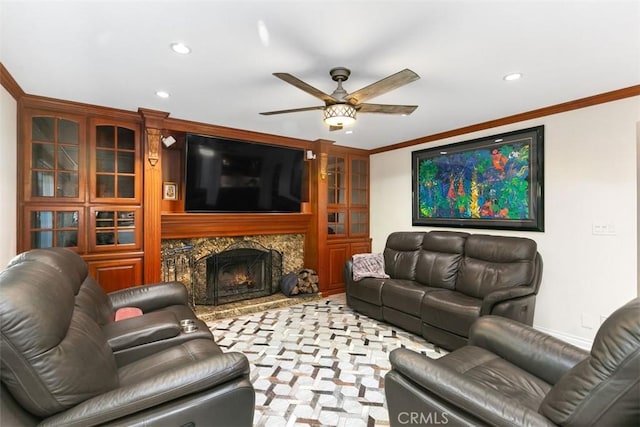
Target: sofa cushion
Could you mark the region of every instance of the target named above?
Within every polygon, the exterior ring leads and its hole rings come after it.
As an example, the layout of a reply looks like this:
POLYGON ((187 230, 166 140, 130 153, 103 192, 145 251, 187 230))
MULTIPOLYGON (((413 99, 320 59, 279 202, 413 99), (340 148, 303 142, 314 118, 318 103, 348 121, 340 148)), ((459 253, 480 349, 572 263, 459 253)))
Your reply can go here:
POLYGON ((464 337, 468 336, 469 329, 475 320, 479 319, 481 306, 481 300, 463 294, 455 291, 441 289, 426 293, 422 300, 420 316, 423 322, 428 324, 464 337))
POLYGON ((531 284, 535 274, 535 262, 537 250, 536 242, 527 238, 481 235, 471 235, 466 239, 464 251, 465 252, 457 279, 455 289, 469 296, 482 298, 496 289, 531 284))
POLYGON ((418 255, 422 246, 425 233, 419 232, 394 232, 388 236, 383 254, 385 262, 385 272, 395 279, 414 280, 418 255))
POLYGON ((416 280, 421 283, 429 286, 450 289, 454 289, 460 263, 463 257, 464 246, 468 233, 456 232, 431 231, 424 236, 422 247, 418 256, 416 271, 416 280))
POLYGON ((68 276, 46 263, 21 262, 0 273, 0 326, 1 330, 0 347, 2 358, 1 378, 16 400, 25 408, 34 414, 42 417, 51 415, 118 386, 117 370, 112 352, 100 328, 94 320, 75 307, 73 290, 78 284, 68 284, 75 279, 72 275, 68 276))
POLYGON ((358 299, 378 306, 382 306, 382 288, 386 279, 370 278, 363 278, 355 284, 351 284, 349 287, 349 296, 353 297, 358 299))
POLYGON ((462 374, 467 379, 475 382, 483 387, 494 390, 517 401, 521 404, 536 412, 551 386, 544 381, 489 351, 480 347, 468 345, 460 348, 438 359, 437 363, 462 374))
POLYGON ((540 412, 557 424, 586 425, 636 425, 640 419, 639 407, 640 387, 640 297, 622 306, 606 319, 596 335, 589 357, 575 366, 561 377, 548 394, 540 408, 540 412), (606 417, 617 417, 612 419, 606 417))
POLYGON ((133 362, 123 366, 118 369, 118 373, 121 385, 126 386, 130 384, 134 384, 162 373, 203 360, 215 355, 222 355, 223 353, 219 347, 213 340, 205 339, 193 339, 175 345, 162 351, 133 362))
POLYGON ((393 308, 416 317, 420 317, 421 306, 421 302, 426 292, 434 289, 414 281, 389 279, 385 283, 382 289, 382 302, 384 306, 393 308))
POLYGON ((36 249, 19 254, 10 261, 9 266, 24 262, 37 262, 51 266, 68 277, 67 285, 72 286, 72 291, 76 296, 75 305, 87 314, 101 326, 114 321, 114 311, 111 303, 104 290, 88 273, 87 265, 80 255, 66 248, 56 247, 44 249, 36 249))

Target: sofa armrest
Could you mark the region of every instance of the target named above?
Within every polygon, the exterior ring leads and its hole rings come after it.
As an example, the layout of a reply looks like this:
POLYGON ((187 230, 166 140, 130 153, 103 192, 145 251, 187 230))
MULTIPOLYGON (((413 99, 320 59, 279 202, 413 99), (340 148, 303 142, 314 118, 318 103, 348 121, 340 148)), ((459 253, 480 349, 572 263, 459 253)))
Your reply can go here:
POLYGON ((549 420, 535 411, 521 404, 517 400, 488 387, 484 387, 479 383, 443 365, 432 359, 408 349, 401 348, 391 351, 390 358, 392 369, 425 390, 425 392, 434 395, 456 407, 484 421, 490 425, 502 426, 515 425, 553 425, 549 420))
POLYGON ((343 271, 345 286, 345 291, 349 285, 349 284, 353 283, 353 262, 351 258, 349 258, 345 263, 345 265, 343 271))
POLYGON ((588 352, 554 337, 536 330, 529 326, 503 317, 489 315, 481 317, 471 326, 469 336, 469 344, 481 347, 490 351, 551 384, 555 384, 564 373, 588 356, 588 352))
POLYGON ((534 294, 536 289, 532 286, 524 285, 510 287, 497 289, 496 289, 485 296, 482 300, 480 316, 491 314, 493 307, 500 302, 518 298, 525 296, 534 294))
POLYGON ((124 307, 135 307, 140 308, 144 313, 173 305, 188 305, 188 292, 185 286, 179 282, 163 282, 159 283, 132 287, 112 292, 108 294, 114 310, 124 307))
POLYGON ((178 399, 212 388, 237 378, 249 375, 249 364, 247 359, 243 354, 235 352, 217 354, 203 360, 195 361, 177 369, 157 375, 134 384, 121 387, 87 400, 68 410, 43 420, 39 426, 75 426, 80 427, 105 423, 178 399))
POLYGON ((180 333, 180 325, 175 315, 170 311, 158 311, 131 318, 114 322, 104 325, 103 330, 109 345, 114 353, 123 349, 134 347, 153 342, 174 337, 180 333))

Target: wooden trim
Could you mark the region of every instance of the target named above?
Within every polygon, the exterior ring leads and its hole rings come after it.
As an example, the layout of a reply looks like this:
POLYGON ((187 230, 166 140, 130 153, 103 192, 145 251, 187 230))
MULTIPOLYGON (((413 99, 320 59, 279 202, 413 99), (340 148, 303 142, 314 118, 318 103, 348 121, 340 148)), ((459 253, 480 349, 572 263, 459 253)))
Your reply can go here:
POLYGON ((640 95, 640 85, 633 86, 600 94, 567 102, 501 118, 459 128, 423 137, 370 150, 368 154, 376 154, 436 141, 452 137, 524 121, 592 106, 600 104, 619 100, 640 95))
POLYGON ((278 213, 234 214, 212 214, 172 213, 163 213, 161 217, 161 239, 168 239, 194 238, 205 237, 265 235, 280 234, 306 234, 313 214, 303 213, 282 214, 278 213))
POLYGON ((0 61, 0 83, 11 95, 17 102, 20 99, 25 96, 25 93, 9 72, 0 61))
POLYGON ((23 107, 28 108, 47 109, 59 113, 68 113, 89 116, 92 118, 106 118, 116 120, 122 120, 130 122, 141 123, 142 119, 138 113, 125 110, 99 106, 77 102, 26 94, 22 98, 23 107))
POLYGON ((81 254, 82 258, 86 261, 103 261, 124 260, 134 258, 141 258, 145 255, 144 251, 124 251, 122 252, 117 252, 95 253, 85 253, 81 254))
POLYGON ((172 131, 201 134, 211 136, 224 138, 286 146, 291 148, 312 149, 313 145, 312 141, 295 138, 257 132, 252 131, 195 122, 179 119, 168 118, 163 121, 164 128, 172 131))

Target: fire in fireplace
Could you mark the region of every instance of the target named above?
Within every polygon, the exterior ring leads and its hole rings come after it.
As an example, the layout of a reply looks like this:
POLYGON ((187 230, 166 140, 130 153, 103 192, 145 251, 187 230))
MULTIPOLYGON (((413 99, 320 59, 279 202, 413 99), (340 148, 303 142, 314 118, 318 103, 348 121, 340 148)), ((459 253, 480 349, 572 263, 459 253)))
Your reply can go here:
POLYGON ((256 242, 242 241, 225 249, 221 252, 209 255, 206 260, 206 280, 207 286, 206 301, 198 301, 196 303, 218 305, 248 299, 271 295, 277 291, 279 280, 282 274, 282 256, 278 251, 266 248, 256 242))

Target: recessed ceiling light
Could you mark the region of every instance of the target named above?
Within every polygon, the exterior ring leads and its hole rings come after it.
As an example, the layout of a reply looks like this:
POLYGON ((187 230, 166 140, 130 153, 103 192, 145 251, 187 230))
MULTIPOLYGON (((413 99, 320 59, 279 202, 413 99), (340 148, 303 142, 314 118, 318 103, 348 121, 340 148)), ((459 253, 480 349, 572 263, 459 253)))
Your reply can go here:
POLYGON ((506 75, 502 78, 506 81, 513 81, 522 78, 522 74, 520 73, 511 73, 506 75))
POLYGON ((346 129, 345 134, 352 134, 353 132, 353 130, 347 130, 346 129))
POLYGON ((183 43, 179 42, 175 42, 177 43, 172 43, 170 46, 173 51, 180 54, 188 54, 192 51, 191 50, 188 46, 183 43))
POLYGON ((161 98, 168 98, 170 96, 168 92, 164 91, 156 91, 156 95, 161 98))
POLYGON ((264 47, 268 47, 269 45, 270 38, 269 36, 269 32, 265 22, 262 20, 257 21, 257 26, 259 38, 264 47))

